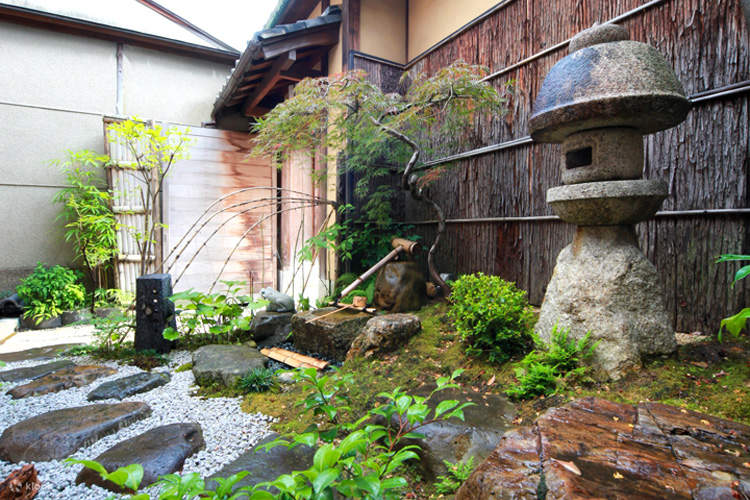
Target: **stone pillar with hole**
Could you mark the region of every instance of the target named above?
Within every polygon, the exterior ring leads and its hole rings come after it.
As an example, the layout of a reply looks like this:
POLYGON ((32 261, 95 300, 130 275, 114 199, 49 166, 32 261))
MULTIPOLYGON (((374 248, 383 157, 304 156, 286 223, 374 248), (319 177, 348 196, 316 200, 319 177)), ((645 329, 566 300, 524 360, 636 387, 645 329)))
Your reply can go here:
POLYGON ((654 47, 630 40, 627 29, 613 24, 604 24, 582 31, 571 40, 568 55, 557 63, 546 77, 535 102, 530 124, 531 137, 538 143, 562 143, 561 176, 563 185, 547 190, 547 202, 561 219, 577 226, 573 242, 561 251, 545 295, 536 329, 541 338, 549 342, 554 327, 570 329, 571 337, 580 338, 590 331, 592 341, 599 341, 593 360, 601 374, 615 379, 640 366, 644 356, 670 353, 676 349, 674 330, 657 270, 638 247, 634 224, 652 218, 668 194, 667 186, 662 179, 643 179, 643 136, 675 126, 684 120, 691 107, 682 86, 665 58, 654 47))
POLYGON ((176 319, 174 303, 169 298, 172 294, 171 276, 167 274, 150 274, 141 276, 136 279, 136 328, 134 342, 134 346, 137 351, 148 350, 153 350, 159 353, 166 353, 170 351, 174 343, 163 338, 163 330, 169 326, 176 328, 176 319))

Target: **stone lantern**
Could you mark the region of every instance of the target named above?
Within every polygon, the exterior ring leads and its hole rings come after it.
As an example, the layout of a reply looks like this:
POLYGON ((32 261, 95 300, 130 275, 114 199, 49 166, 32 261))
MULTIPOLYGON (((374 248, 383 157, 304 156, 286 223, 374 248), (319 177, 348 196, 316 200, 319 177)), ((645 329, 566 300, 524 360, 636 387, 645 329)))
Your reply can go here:
POLYGON ((592 340, 599 340, 594 361, 609 376, 616 379, 629 369, 641 366, 641 356, 673 352, 676 347, 674 330, 665 306, 664 293, 656 269, 639 250, 633 224, 652 217, 668 194, 667 185, 660 179, 643 179, 643 136, 675 126, 685 119, 690 107, 681 84, 663 56, 652 46, 630 40, 626 29, 613 23, 595 26, 576 35, 570 42, 569 53, 550 70, 537 97, 530 123, 531 136, 537 142, 562 143, 561 169, 563 186, 548 189, 547 201, 560 219, 577 225, 574 241, 561 251, 545 295, 536 329, 542 339, 549 340, 553 327, 568 328, 575 339, 590 332, 592 340))

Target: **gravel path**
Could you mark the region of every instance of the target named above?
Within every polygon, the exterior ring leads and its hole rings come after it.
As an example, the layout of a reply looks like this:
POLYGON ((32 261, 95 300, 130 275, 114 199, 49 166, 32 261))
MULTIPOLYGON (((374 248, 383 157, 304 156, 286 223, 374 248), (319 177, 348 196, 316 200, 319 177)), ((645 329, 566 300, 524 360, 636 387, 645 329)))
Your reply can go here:
MULTIPOLYGON (((73 456, 80 459, 93 459, 116 443, 162 425, 183 422, 197 422, 202 427, 206 448, 186 460, 183 472, 197 472, 205 477, 216 471, 252 446, 270 432, 268 425, 272 418, 261 414, 248 414, 240 411, 241 398, 219 398, 203 399, 190 396, 194 382, 192 371, 174 373, 174 368, 190 361, 190 353, 182 351, 170 353, 170 366, 157 369, 170 371, 172 379, 169 383, 156 389, 124 399, 123 401, 142 401, 150 405, 153 412, 149 418, 136 422, 112 435, 105 437, 88 447, 78 450, 73 456)), ((118 374, 99 379, 90 385, 47 395, 16 400, 5 394, 8 389, 26 382, 3 384, 0 396, 0 430, 27 418, 52 410, 91 404, 85 398, 93 388, 104 382, 143 371, 133 366, 122 366, 112 362, 93 361, 84 357, 72 357, 77 364, 95 363, 118 369, 118 374)), ((76 486, 74 482, 80 467, 68 467, 60 461, 35 462, 42 485, 38 498, 45 500, 80 500, 107 499, 112 493, 98 487, 76 486)), ((0 481, 21 465, 0 461, 0 481)), ((7 364, 4 370, 43 363, 47 361, 26 361, 7 364)), ((116 403, 118 400, 103 400, 96 403, 116 403)))

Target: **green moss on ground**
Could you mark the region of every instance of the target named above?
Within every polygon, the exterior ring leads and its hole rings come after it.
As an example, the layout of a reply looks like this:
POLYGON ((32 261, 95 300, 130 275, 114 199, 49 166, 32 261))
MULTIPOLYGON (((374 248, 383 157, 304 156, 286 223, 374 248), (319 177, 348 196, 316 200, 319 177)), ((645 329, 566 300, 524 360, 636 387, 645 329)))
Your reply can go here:
MULTIPOLYGON (((563 388, 558 395, 518 402, 519 419, 515 423, 528 424, 545 409, 578 397, 595 396, 623 403, 637 403, 641 401, 656 401, 691 409, 750 424, 750 365, 747 360, 750 353, 750 342, 743 338, 736 342, 720 344, 715 342, 682 346, 676 355, 653 359, 637 372, 617 382, 594 382, 563 388)), ((515 381, 513 366, 517 358, 499 366, 490 365, 484 360, 468 357, 447 316, 447 303, 439 302, 427 306, 418 312, 423 328, 406 346, 382 359, 360 358, 347 361, 340 370, 353 374, 355 381, 348 391, 352 401, 351 419, 357 418, 374 405, 377 394, 398 387, 412 390, 458 368, 466 369, 459 381, 462 386, 480 393, 500 393, 515 381)), ((280 432, 302 431, 315 421, 311 415, 301 415, 302 408, 295 406, 306 391, 297 384, 283 388, 283 392, 247 395, 243 404, 244 411, 265 413, 280 419, 273 427, 280 432)))

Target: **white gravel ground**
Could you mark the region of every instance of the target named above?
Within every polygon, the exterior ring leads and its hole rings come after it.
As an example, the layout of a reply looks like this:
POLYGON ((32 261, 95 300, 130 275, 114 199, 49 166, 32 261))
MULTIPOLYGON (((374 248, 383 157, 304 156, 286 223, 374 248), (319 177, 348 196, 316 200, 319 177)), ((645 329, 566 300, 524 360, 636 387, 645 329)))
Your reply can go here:
MULTIPOLYGON (((202 427, 206 448, 185 461, 184 472, 197 472, 205 477, 215 472, 252 446, 270 432, 268 425, 272 418, 259 413, 249 414, 240 411, 241 398, 219 398, 203 399, 189 395, 195 387, 192 371, 174 373, 174 368, 190 361, 190 353, 182 351, 170 353, 170 366, 155 369, 170 371, 172 378, 168 384, 145 393, 134 395, 123 401, 144 401, 152 408, 152 415, 98 441, 89 447, 78 450, 73 456, 80 459, 92 459, 120 441, 133 437, 155 427, 172 423, 197 422, 202 427)), ((15 400, 5 394, 7 390, 26 381, 3 385, 0 391, 0 432, 9 426, 30 417, 52 410, 92 404, 85 399, 93 388, 104 382, 143 371, 133 366, 122 366, 112 362, 103 362, 77 357, 72 359, 78 364, 102 364, 118 369, 117 374, 94 381, 91 385, 41 396, 15 400)), ((37 498, 41 500, 80 500, 107 499, 112 493, 97 487, 75 486, 75 478, 81 467, 68 467, 60 461, 35 462, 42 485, 37 498)), ((0 461, 0 481, 21 465, 0 461)), ((50 361, 26 361, 7 364, 2 370, 45 363, 50 361)), ((96 403, 116 403, 118 400, 103 400, 96 403)))

